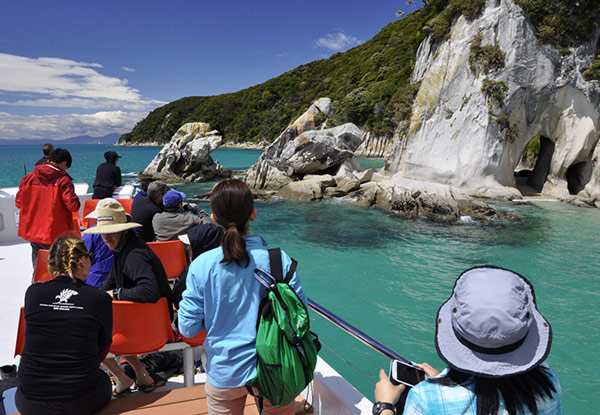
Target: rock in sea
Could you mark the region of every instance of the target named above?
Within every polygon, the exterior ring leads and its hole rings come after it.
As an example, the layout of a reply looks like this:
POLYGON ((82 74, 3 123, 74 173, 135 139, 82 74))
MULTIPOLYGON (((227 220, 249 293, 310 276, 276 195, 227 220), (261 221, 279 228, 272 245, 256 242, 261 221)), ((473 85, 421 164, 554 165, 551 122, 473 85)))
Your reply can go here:
POLYGON ((143 175, 167 182, 197 182, 210 180, 219 177, 231 177, 231 171, 213 160, 209 154, 221 144, 222 138, 217 130, 211 130, 209 123, 194 122, 183 125, 173 136, 168 144, 166 144, 144 171, 143 175))

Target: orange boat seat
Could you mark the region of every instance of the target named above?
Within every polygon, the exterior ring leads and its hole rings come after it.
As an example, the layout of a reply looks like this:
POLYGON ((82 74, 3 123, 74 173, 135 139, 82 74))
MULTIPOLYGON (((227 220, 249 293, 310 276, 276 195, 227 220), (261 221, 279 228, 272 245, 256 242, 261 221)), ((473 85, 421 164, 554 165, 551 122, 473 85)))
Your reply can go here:
POLYGON ((36 283, 50 281, 51 277, 48 270, 48 262, 49 250, 45 249, 41 249, 38 251, 38 255, 34 275, 34 282, 36 283))
POLYGON ((155 303, 139 303, 127 301, 113 301, 113 324, 112 343, 109 351, 116 356, 136 355, 160 350, 168 342, 174 340, 167 300, 163 297, 155 303))
POLYGON ((159 258, 166 272, 168 279, 176 279, 187 264, 187 261, 183 242, 178 239, 173 241, 151 242, 147 243, 149 246, 159 258))
POLYGON ((16 342, 15 347, 15 357, 22 354, 23 348, 24 348, 26 324, 24 316, 24 307, 21 307, 20 310, 19 320, 18 325, 16 342))

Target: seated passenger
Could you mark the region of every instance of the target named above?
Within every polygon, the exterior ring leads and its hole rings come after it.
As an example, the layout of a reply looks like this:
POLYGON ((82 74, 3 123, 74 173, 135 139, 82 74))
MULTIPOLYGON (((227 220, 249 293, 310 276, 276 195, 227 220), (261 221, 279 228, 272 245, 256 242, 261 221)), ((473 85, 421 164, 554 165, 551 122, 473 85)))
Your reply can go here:
POLYGON ((152 222, 157 241, 161 241, 176 240, 178 236, 184 234, 195 225, 211 223, 209 216, 197 206, 187 204, 183 206, 183 200, 186 196, 185 193, 175 190, 169 190, 163 196, 164 211, 154 215, 152 222), (189 211, 189 213, 184 212, 189 211))
POLYGON ((135 194, 135 195, 132 202, 132 206, 141 198, 147 196, 147 193, 148 187, 151 183, 155 181, 155 179, 151 178, 144 178, 142 179, 141 180, 141 190, 135 194))
POLYGON ((49 249, 48 268, 53 280, 44 283, 31 285, 26 292, 24 310, 26 325, 25 343, 20 362, 18 374, 20 383, 15 396, 15 403, 20 412, 25 415, 52 414, 92 414, 104 407, 111 398, 111 381, 99 364, 107 355, 112 339, 112 308, 110 295, 84 284, 90 268, 90 255, 81 239, 67 236, 56 239, 49 249))
MULTIPOLYGON (((255 280, 253 274, 256 268, 270 270, 269 255, 266 244, 259 235, 250 236, 250 223, 255 219, 257 212, 254 208, 252 193, 245 183, 237 179, 228 179, 220 182, 213 188, 210 198, 211 220, 225 228, 220 247, 201 254, 190 266, 187 283, 179 309, 179 329, 182 335, 191 338, 206 328, 207 336, 203 346, 207 356, 207 380, 205 386, 208 414, 243 414, 247 394, 246 383, 256 377, 257 355, 255 344, 257 333, 257 320, 259 305, 266 291, 265 287, 255 280)), ((262 414, 295 414, 294 402, 275 408, 265 399, 262 414)), ((289 284, 305 304, 307 300, 303 292, 298 275, 294 272, 289 284)), ((289 256, 282 251, 283 275, 287 274, 291 264, 289 256)))
MULTIPOLYGON (((101 288, 104 282, 107 278, 111 269, 114 257, 113 253, 104 242, 100 234, 85 234, 81 237, 85 243, 87 248, 91 255, 91 268, 87 279, 85 283, 96 288, 101 288)), ((96 220, 97 216, 98 208, 110 204, 120 203, 116 199, 110 198, 105 198, 98 202, 96 209, 86 216, 85 219, 91 219, 96 220)))
MULTIPOLYGON (((213 224, 203 224, 192 227, 187 234, 179 236, 179 239, 185 244, 188 257, 190 263, 202 253, 214 249, 220 245, 223 233, 223 227, 213 224)), ((173 305, 178 310, 181 297, 186 287, 186 281, 189 267, 187 265, 179 275, 174 283, 172 291, 173 295, 173 305)))
MULTIPOLYGON (((456 281, 452 296, 439 309, 437 318, 436 339, 436 348, 440 356, 449 366, 441 374, 426 363, 419 365, 429 377, 410 389, 404 407, 404 415, 425 414, 456 415, 464 414, 483 415, 557 415, 562 414, 560 397, 561 389, 556 375, 544 361, 549 354, 552 337, 551 327, 537 309, 534 291, 530 282, 520 275, 506 269, 485 266, 470 269, 462 273, 456 281)), ((382 369, 376 386, 374 415, 392 415, 394 406, 404 389, 404 385, 394 386, 382 369)))
POLYGON ((156 181, 149 184, 148 189, 148 194, 146 197, 142 197, 132 205, 131 216, 133 221, 140 224, 141 228, 136 229, 136 234, 146 242, 150 242, 154 241, 156 237, 152 223, 152 220, 155 214, 163 211, 162 199, 164 194, 168 189, 166 184, 160 181, 156 181))
MULTIPOLYGON (((116 300, 124 300, 143 303, 154 303, 162 297, 167 297, 169 311, 172 319, 172 298, 165 271, 158 257, 132 230, 141 224, 129 222, 122 206, 118 203, 106 205, 98 209, 97 226, 86 230, 84 234, 100 234, 105 243, 114 252, 114 259, 109 276, 102 287, 116 300)), ((107 359, 102 363, 116 378, 116 384, 114 395, 121 396, 129 391, 132 386, 136 385, 138 390, 145 392, 149 392, 154 389, 154 381, 136 356, 125 356, 135 372, 135 381, 128 377, 118 365, 114 359, 107 359)))

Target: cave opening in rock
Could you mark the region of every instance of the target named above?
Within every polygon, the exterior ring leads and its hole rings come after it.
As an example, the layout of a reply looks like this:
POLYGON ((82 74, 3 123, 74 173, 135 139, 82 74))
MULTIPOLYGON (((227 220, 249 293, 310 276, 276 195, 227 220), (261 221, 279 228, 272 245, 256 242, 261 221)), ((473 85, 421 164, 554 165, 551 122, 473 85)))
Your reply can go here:
POLYGON ((584 161, 582 162, 574 163, 567 169, 566 174, 566 178, 568 185, 569 194, 574 195, 578 194, 587 184, 590 181, 592 173, 592 167, 590 161, 584 161))
POLYGON ((550 165, 555 147, 554 142, 543 136, 540 135, 533 137, 526 147, 516 168, 515 173, 515 177, 518 189, 524 195, 537 193, 541 192, 550 170, 550 165))

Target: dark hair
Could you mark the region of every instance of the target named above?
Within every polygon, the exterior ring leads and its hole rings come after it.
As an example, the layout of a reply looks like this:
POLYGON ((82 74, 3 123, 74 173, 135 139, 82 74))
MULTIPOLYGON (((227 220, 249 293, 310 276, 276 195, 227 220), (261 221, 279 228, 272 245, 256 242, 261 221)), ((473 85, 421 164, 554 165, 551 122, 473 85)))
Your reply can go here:
POLYGON ((83 240, 72 236, 64 236, 56 239, 50 247, 48 258, 48 270, 53 278, 62 275, 69 275, 74 282, 77 280, 72 275, 77 267, 81 258, 86 257, 92 258, 83 240))
POLYGON ((141 189, 146 192, 148 189, 149 184, 155 181, 155 179, 151 178, 144 178, 142 179, 141 180, 141 189))
POLYGON ((250 261, 249 255, 246 249, 246 244, 243 235, 246 232, 248 223, 254 209, 253 198, 251 191, 245 183, 238 179, 226 179, 215 185, 210 194, 210 205, 215 222, 225 228, 221 244, 223 250, 224 256, 222 263, 227 263, 236 262, 239 266, 246 267, 250 261))
POLYGON ((504 402, 505 408, 510 415, 524 414, 525 408, 532 413, 537 414, 538 410, 536 401, 536 397, 545 398, 551 398, 556 391, 550 379, 550 372, 544 367, 538 366, 528 372, 500 378, 489 378, 471 375, 453 368, 450 368, 447 374, 440 378, 431 378, 426 381, 450 387, 463 386, 474 384, 474 391, 477 409, 477 415, 497 415, 501 397, 504 402))
POLYGON ((52 151, 49 157, 49 161, 58 164, 63 162, 67 162, 67 168, 70 168, 72 163, 72 158, 69 152, 65 149, 59 148, 57 148, 53 151, 52 151))
POLYGON ((45 143, 47 144, 44 144, 42 149, 45 156, 49 156, 54 149, 54 148, 53 144, 49 143, 45 143))

